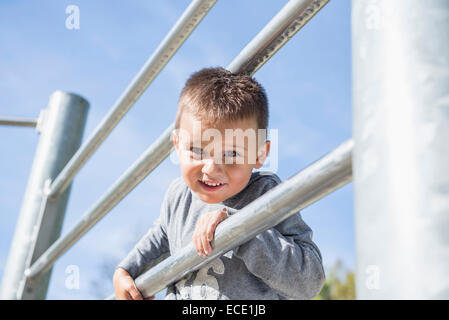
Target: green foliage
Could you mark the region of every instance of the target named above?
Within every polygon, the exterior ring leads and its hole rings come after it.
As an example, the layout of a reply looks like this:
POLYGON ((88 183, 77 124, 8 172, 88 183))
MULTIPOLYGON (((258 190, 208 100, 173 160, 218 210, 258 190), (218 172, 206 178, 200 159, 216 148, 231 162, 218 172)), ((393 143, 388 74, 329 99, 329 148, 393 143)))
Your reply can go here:
POLYGON ((326 276, 326 281, 321 291, 313 300, 355 300, 355 279, 354 272, 348 270, 344 275, 343 264, 339 259, 330 271, 326 276))

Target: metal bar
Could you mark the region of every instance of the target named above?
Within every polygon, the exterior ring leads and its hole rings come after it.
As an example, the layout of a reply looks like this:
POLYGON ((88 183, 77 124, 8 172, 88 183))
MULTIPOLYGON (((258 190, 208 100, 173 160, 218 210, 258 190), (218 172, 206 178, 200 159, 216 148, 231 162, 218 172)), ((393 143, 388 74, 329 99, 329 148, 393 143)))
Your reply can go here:
POLYGON ((57 197, 67 186, 77 173, 92 155, 134 104, 188 37, 216 2, 216 0, 194 0, 191 3, 155 51, 119 98, 88 139, 80 148, 52 184, 49 191, 49 196, 53 198, 57 197))
POLYGON ((352 6, 353 131, 355 143, 354 158, 354 186, 355 234, 357 259, 356 278, 357 299, 449 299, 449 94, 449 0, 400 0, 352 1, 352 6))
POLYGON ((232 72, 243 72, 252 75, 261 67, 286 43, 323 7, 330 1, 328 0, 294 0, 287 3, 276 15, 239 54, 231 63, 227 68, 232 72))
POLYGON ((8 117, 6 118, 2 117, 1 119, 0 117, 0 125, 16 126, 31 127, 36 127, 37 125, 38 119, 29 119, 12 117, 8 117))
MULTIPOLYGON (((89 106, 88 102, 78 95, 57 91, 51 95, 45 118, 42 124, 42 130, 19 217, 10 250, 3 277, 1 292, 1 299, 21 299, 25 297, 18 291, 24 276, 24 270, 40 255, 47 249, 52 242, 58 238, 60 233, 70 189, 68 188, 54 204, 54 209, 51 213, 44 216, 40 216, 44 185, 49 179, 53 179, 65 165, 80 145, 89 106), (31 237, 32 233, 36 237, 31 237)), ((50 273, 49 271, 36 284, 28 298, 40 299, 45 297, 49 279, 50 273)))
MULTIPOLYGON (((84 224, 82 221, 75 226, 76 233, 74 229, 62 238, 43 255, 30 269, 26 271, 26 275, 30 278, 39 276, 40 273, 51 265, 76 242, 75 240, 79 239, 76 232, 82 232, 83 235, 95 224, 84 224), (86 226, 81 228, 81 225, 86 226)), ((267 60, 274 55, 270 45, 261 39, 270 39, 274 42, 279 43, 281 38, 285 38, 279 30, 279 28, 270 28, 269 31, 263 28, 263 36, 256 36, 244 50, 249 47, 254 48, 254 58, 258 58, 261 53, 267 60), (265 47, 266 52, 260 51, 265 47), (258 43, 263 46, 257 45, 254 41, 258 43)), ((142 181, 151 171, 146 171, 141 173, 131 173, 135 180, 132 188, 122 188, 120 194, 114 194, 111 189, 102 199, 115 198, 114 205, 124 198, 132 189, 136 185, 142 181)), ((143 168, 150 165, 146 162, 151 160, 150 156, 155 152, 159 152, 150 147, 138 161, 132 166, 135 168, 142 166, 143 168)), ((89 218, 92 215, 97 215, 102 217, 115 206, 106 206, 101 210, 94 209, 89 211, 84 215, 85 219, 94 219, 96 224, 100 219, 89 218)), ((314 11, 302 6, 292 6, 290 3, 315 3, 318 1, 304 1, 290 1, 289 10, 295 10, 297 17, 304 15, 305 11, 314 11)), ((249 54, 240 55, 234 60, 227 69, 235 68, 231 66, 245 65, 252 59, 249 54)), ((167 144, 164 148, 172 148, 171 136, 171 132, 175 125, 172 124, 159 139, 167 144)), ((291 28, 291 24, 285 24, 285 28, 291 28)), ((278 21, 278 14, 272 19, 278 21)), ((234 72, 242 72, 245 70, 234 70, 234 72)), ((153 166, 152 170, 157 166, 153 166)))
MULTIPOLYGON (((177 254, 168 258, 135 279, 136 286, 144 297, 151 296, 162 290, 171 283, 175 282, 191 272, 195 271, 205 264, 253 238, 258 234, 278 224, 282 221, 351 181, 352 177, 352 156, 353 142, 351 138, 329 153, 306 168, 269 191, 218 225, 216 231, 212 253, 207 258, 198 255, 192 243, 188 245, 177 254)), ((114 299, 114 295, 107 298, 114 299)))

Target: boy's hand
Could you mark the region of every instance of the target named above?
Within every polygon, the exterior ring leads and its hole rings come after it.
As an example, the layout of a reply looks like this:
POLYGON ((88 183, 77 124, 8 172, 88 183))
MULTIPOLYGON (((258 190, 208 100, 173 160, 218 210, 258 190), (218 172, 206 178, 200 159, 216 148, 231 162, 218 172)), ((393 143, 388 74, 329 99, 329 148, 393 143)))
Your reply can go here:
POLYGON ((133 279, 126 270, 121 268, 117 268, 114 273, 113 282, 116 300, 153 300, 154 296, 149 297, 147 298, 143 298, 140 292, 137 288, 133 279))
POLYGON ((206 213, 201 216, 197 222, 195 230, 193 235, 193 239, 194 245, 199 255, 204 256, 209 255, 212 251, 211 241, 214 239, 215 230, 218 224, 227 218, 228 216, 226 208, 224 208, 221 210, 213 211, 206 213))

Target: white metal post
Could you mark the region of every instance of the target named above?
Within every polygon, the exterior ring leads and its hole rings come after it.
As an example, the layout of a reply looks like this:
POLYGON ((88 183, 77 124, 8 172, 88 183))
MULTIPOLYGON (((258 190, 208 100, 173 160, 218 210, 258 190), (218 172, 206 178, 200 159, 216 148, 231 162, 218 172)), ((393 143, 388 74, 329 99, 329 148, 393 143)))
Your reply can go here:
POLYGON ((51 95, 48 107, 44 113, 44 119, 41 126, 41 134, 19 217, 2 280, 1 299, 45 299, 49 279, 50 271, 43 275, 30 290, 21 293, 19 289, 24 278, 24 271, 29 265, 31 259, 37 257, 48 248, 50 244, 56 240, 60 234, 69 192, 68 188, 53 204, 53 210, 40 217, 41 206, 44 195, 44 185, 56 177, 73 155, 80 145, 89 106, 88 102, 80 96, 60 91, 57 91, 51 95))
POLYGON ((449 0, 352 0, 353 116, 353 134, 355 143, 353 165, 357 264, 356 269, 356 294, 358 299, 449 299, 449 73, 449 0))

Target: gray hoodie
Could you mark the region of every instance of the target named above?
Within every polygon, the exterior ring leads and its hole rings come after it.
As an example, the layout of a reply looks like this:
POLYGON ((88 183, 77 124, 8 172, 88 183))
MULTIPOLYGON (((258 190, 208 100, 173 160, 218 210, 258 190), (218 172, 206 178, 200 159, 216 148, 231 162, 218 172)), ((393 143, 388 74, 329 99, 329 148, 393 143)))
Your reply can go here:
MULTIPOLYGON (((302 219, 299 211, 275 226, 261 233, 251 240, 237 247, 168 287, 165 299, 255 299, 311 299, 318 294, 324 283, 325 278, 320 251, 312 240, 312 231, 302 219)), ((127 256, 117 266, 126 270, 134 279, 165 257, 175 254, 191 242, 197 219, 204 213, 226 207, 229 214, 233 214, 281 182, 280 178, 274 173, 266 171, 254 171, 248 184, 242 191, 218 204, 208 204, 203 202, 187 185, 181 177, 176 178, 170 185, 165 195, 161 208, 160 216, 152 227, 135 246, 127 256)))

